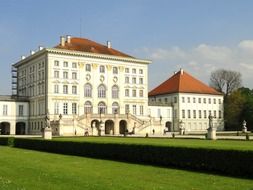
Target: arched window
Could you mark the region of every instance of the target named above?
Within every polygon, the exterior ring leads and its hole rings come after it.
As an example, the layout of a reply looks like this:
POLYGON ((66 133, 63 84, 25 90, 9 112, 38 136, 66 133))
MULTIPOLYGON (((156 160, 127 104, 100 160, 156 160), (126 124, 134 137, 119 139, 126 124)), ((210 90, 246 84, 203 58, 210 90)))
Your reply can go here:
POLYGON ((101 98, 105 98, 106 96, 106 87, 105 86, 101 84, 98 88, 98 97, 101 98))
POLYGON ((103 102, 99 102, 98 107, 98 113, 101 114, 105 114, 106 112, 106 108, 107 110, 106 104, 103 102))
POLYGON ((116 102, 115 101, 112 105, 112 114, 120 113, 119 104, 116 102))
POLYGON ((84 97, 92 97, 92 88, 91 84, 87 84, 89 83, 85 84, 84 89, 84 97))
POLYGON ((112 98, 119 98, 119 90, 118 86, 114 85, 112 88, 112 98))
POLYGON ((92 113, 93 108, 92 107, 92 103, 90 101, 86 101, 84 105, 84 113, 92 113))

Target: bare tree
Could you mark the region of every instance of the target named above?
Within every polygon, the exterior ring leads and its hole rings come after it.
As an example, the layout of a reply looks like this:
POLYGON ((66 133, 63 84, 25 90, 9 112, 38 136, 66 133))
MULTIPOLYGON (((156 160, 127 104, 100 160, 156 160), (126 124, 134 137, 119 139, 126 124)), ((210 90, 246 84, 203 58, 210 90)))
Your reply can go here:
POLYGON ((235 90, 241 87, 241 74, 238 72, 229 70, 219 69, 212 72, 210 78, 210 86, 211 86, 217 90, 217 91, 222 92, 225 94, 225 97, 235 90))

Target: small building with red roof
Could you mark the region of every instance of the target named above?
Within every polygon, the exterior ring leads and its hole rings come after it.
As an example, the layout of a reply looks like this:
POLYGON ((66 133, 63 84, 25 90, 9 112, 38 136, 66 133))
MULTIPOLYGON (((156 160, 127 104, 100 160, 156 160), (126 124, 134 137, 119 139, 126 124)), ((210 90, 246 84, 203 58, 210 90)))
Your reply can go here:
POLYGON ((149 92, 149 106, 163 106, 172 107, 172 121, 164 121, 164 127, 166 131, 177 131, 181 128, 183 128, 187 131, 206 131, 209 126, 209 121, 208 117, 209 115, 213 116, 213 125, 219 130, 224 130, 223 115, 223 94, 210 87, 186 72, 182 69, 181 69, 168 79, 159 85, 149 92))

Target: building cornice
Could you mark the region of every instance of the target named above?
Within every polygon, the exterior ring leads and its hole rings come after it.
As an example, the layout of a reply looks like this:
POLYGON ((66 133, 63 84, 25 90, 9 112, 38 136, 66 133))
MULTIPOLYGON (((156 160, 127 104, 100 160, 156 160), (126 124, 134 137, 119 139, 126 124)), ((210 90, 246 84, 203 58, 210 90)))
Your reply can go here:
POLYGON ((119 61, 135 63, 144 64, 149 64, 153 62, 151 60, 139 59, 128 57, 115 56, 111 55, 102 54, 83 52, 79 51, 67 50, 55 48, 45 48, 39 51, 38 51, 32 55, 30 55, 27 57, 19 61, 12 66, 14 66, 16 67, 31 60, 44 54, 45 53, 49 53, 63 55, 72 56, 76 56, 89 58, 93 58, 106 60, 119 61))

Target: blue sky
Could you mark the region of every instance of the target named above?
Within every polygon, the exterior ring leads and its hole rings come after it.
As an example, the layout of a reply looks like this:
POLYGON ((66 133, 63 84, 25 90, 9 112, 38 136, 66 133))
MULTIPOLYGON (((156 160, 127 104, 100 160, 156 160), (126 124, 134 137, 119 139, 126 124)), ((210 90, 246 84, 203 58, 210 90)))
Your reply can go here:
POLYGON ((253 38, 253 10, 253 1, 249 0, 154 0, 77 0, 68 1, 57 0, 0 0, 0 36, 1 40, 0 47, 0 94, 11 94, 11 65, 20 59, 20 55, 28 55, 30 50, 36 50, 38 46, 51 47, 57 44, 61 35, 81 36, 102 43, 111 40, 113 48, 139 58, 150 59, 154 62, 149 67, 149 89, 151 89, 169 77, 181 67, 189 73, 208 84, 211 71, 220 68, 235 70, 241 72, 244 86, 253 88, 253 38))

